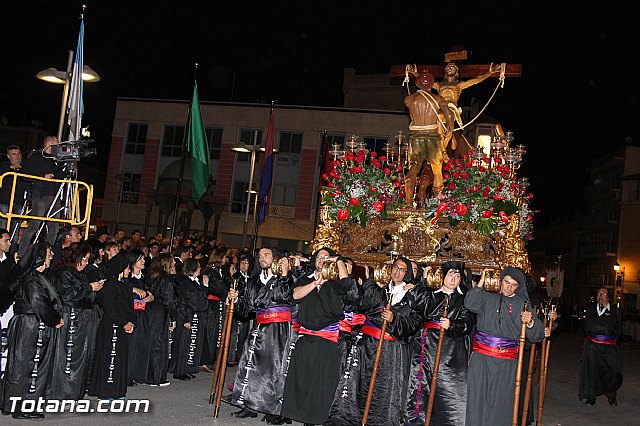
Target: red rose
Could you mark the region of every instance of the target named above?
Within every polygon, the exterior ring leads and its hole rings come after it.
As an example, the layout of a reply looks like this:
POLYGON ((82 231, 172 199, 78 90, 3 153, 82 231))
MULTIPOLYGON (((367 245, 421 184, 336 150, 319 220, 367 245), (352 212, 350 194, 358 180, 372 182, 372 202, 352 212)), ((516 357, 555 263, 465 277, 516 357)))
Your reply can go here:
POLYGON ((489 210, 485 210, 482 214, 482 217, 485 218, 489 218, 493 215, 493 211, 489 210))
POLYGON ((329 175, 326 173, 325 172, 322 176, 322 177, 324 180, 328 180, 329 179, 329 175))
POLYGON ((456 171, 456 172, 453 173, 453 177, 457 179, 458 178, 460 178, 460 173, 456 171))
POLYGON ((514 182, 513 181, 510 185, 511 190, 512 189, 516 189, 517 188, 517 184, 514 182))
POLYGON ((371 163, 372 166, 379 169, 381 168, 381 162, 377 160, 372 160, 371 163))
POLYGON ((374 202, 372 207, 375 212, 381 212, 384 210, 385 206, 382 202, 378 201, 377 201, 375 202, 374 202))
POLYGON ((391 174, 391 170, 388 168, 384 168, 382 171, 384 174, 389 175, 391 174))
POLYGON ((394 181, 393 184, 397 187, 399 187, 403 184, 399 181, 394 181))
POLYGON ((340 209, 337 213, 337 218, 341 221, 343 221, 347 219, 349 215, 349 214, 348 210, 344 209, 340 209))
POLYGON ((473 163, 471 162, 467 162, 466 165, 467 168, 471 168, 473 167, 473 163))
POLYGON ((466 179, 465 180, 469 177, 468 176, 467 172, 462 172, 461 175, 462 179, 466 179))
POLYGON ((483 172, 487 171, 486 170, 486 168, 482 166, 478 166, 478 171, 483 172))
POLYGON ((487 164, 489 164, 491 160, 489 157, 485 157, 481 160, 487 164))
POLYGON ((370 154, 371 158, 376 158, 378 154, 374 151, 373 150, 370 154))
POLYGON ((364 156, 358 156, 356 159, 357 162, 359 163, 363 163, 364 161, 364 156))
POLYGON ((399 172, 402 172, 404 170, 404 166, 401 165, 397 167, 397 171, 399 172))
POLYGON ((459 163, 460 165, 460 160, 459 159, 455 159, 454 162, 454 164, 458 165, 459 163))
POLYGON ((507 216, 504 216, 500 217, 500 218, 503 223, 507 223, 509 222, 509 218, 507 216))
POLYGON ((346 155, 347 160, 350 160, 351 161, 355 159, 355 156, 353 152, 352 151, 348 151, 348 153, 346 155))
POLYGON ((355 172, 358 173, 362 173, 363 170, 362 165, 358 165, 360 166, 356 167, 355 172))
POLYGON ((387 159, 387 157, 383 155, 379 157, 380 161, 386 161, 387 159))
POLYGON ((456 213, 460 216, 464 216, 466 213, 468 209, 466 205, 461 203, 459 203, 456 207, 455 209, 456 213))
POLYGON ((443 176, 445 179, 449 179, 450 175, 449 173, 444 173, 443 176))
POLYGON ((503 195, 497 193, 497 194, 494 195, 493 199, 497 201, 499 201, 504 200, 504 196, 501 196, 503 195))
POLYGON ((530 199, 533 199, 534 198, 534 194, 532 193, 530 193, 526 196, 530 199))
POLYGON ((530 222, 534 221, 533 220, 533 216, 529 213, 525 215, 525 221, 530 222))
POLYGON ((376 192, 376 190, 374 186, 370 185, 369 188, 372 192, 376 192))
POLYGON ((356 206, 360 204, 360 203, 359 199, 355 197, 351 197, 349 201, 351 205, 352 205, 356 206))
POLYGON ((441 213, 445 211, 448 206, 448 203, 446 202, 441 202, 438 206, 436 211, 438 212, 436 213, 441 213))
POLYGON ((449 185, 449 189, 453 191, 454 190, 456 189, 456 185, 452 183, 452 184, 449 185))
POLYGON ((327 186, 331 188, 333 188, 335 185, 331 182, 329 182, 327 186))

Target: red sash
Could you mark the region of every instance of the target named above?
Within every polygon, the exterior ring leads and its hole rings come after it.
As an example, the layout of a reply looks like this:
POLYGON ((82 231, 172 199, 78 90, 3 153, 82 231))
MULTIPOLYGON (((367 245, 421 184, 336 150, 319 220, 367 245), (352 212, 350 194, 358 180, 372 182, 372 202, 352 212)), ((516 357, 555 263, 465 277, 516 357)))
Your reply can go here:
POLYGON ((350 333, 352 332, 352 328, 351 321, 343 319, 344 320, 340 320, 339 325, 339 331, 350 333))
POLYGON ((144 300, 138 299, 134 299, 134 310, 146 310, 146 303, 144 300))
POLYGON ((423 322, 423 328, 440 330, 441 327, 439 322, 433 321, 423 322))
POLYGON ((616 345, 617 343, 617 338, 613 336, 588 334, 586 337, 590 342, 598 344, 611 345, 616 345))
POLYGON ((354 326, 362 325, 364 324, 366 319, 366 315, 364 314, 354 313, 353 316, 351 323, 353 327, 354 326))
POLYGON ((208 301, 209 300, 218 301, 222 300, 220 298, 214 295, 211 295, 211 294, 207 296, 208 301))
POLYGON ((291 322, 292 320, 291 312, 289 307, 273 307, 275 308, 258 309, 256 316, 256 322, 261 325, 266 324, 274 323, 291 322))
POLYGON ((338 323, 334 323, 320 330, 311 330, 304 327, 300 325, 299 333, 302 334, 317 336, 330 341, 337 343, 339 335, 338 327, 338 323))
MULTIPOLYGON (((377 327, 368 321, 366 321, 361 328, 361 332, 375 338, 375 339, 379 340, 381 335, 381 329, 377 327)), ((387 332, 385 332, 384 336, 384 340, 397 340, 387 332)))

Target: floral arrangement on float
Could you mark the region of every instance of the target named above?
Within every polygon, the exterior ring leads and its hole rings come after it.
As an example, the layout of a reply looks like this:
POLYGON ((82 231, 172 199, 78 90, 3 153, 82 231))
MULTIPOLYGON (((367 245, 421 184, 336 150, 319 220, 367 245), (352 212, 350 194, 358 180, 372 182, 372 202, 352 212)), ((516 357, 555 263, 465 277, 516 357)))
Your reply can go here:
POLYGON ((439 220, 446 219, 452 227, 464 221, 473 224, 478 232, 485 235, 490 235, 501 225, 507 224, 514 215, 519 215, 519 233, 524 239, 533 240, 533 227, 534 211, 530 209, 529 201, 535 196, 528 191, 529 183, 526 178, 517 178, 516 171, 520 167, 525 150, 523 145, 519 145, 515 148, 510 148, 509 144, 513 139, 512 132, 506 132, 504 136, 500 135, 493 138, 487 156, 482 146, 478 146, 474 151, 470 151, 460 159, 450 160, 443 165, 444 186, 437 196, 427 201, 425 219, 434 224, 439 220))
MULTIPOLYGON (((323 202, 331 217, 339 221, 352 221, 366 227, 368 220, 377 216, 386 219, 388 210, 396 208, 404 204, 404 183, 401 175, 402 169, 394 166, 393 156, 378 155, 375 151, 369 151, 364 142, 359 142, 354 134, 345 143, 346 150, 342 150, 339 144, 333 144, 328 154, 333 155, 332 169, 327 173, 323 173, 323 202)), ((394 149, 390 148, 385 152, 389 153, 394 149)))

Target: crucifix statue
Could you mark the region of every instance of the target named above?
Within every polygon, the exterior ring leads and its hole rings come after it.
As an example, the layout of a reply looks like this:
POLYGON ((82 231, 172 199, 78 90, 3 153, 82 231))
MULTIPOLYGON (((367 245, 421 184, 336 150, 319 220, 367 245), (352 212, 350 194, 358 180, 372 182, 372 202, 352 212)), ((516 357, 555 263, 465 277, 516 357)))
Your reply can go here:
MULTIPOLYGON (((455 47, 445 57, 446 65, 422 65, 392 66, 390 70, 390 77, 405 77, 403 84, 408 84, 410 75, 416 78, 416 82, 420 80, 425 71, 431 74, 436 78, 443 78, 439 81, 433 81, 432 87, 445 102, 447 106, 447 113, 440 109, 439 114, 442 118, 438 127, 438 133, 442 136, 441 153, 432 153, 424 157, 441 158, 443 162, 448 160, 447 147, 451 153, 465 153, 473 148, 460 131, 474 120, 466 124, 462 122, 461 109, 458 105, 458 101, 463 90, 482 82, 491 77, 500 77, 501 82, 496 89, 503 83, 505 77, 519 77, 521 73, 521 64, 459 65, 454 62, 467 59, 467 51, 455 47), (455 121, 455 127, 447 127, 446 123, 449 113, 455 121), (471 77, 466 80, 460 80, 460 77, 471 77)), ((435 164, 431 161, 428 167, 423 167, 420 175, 417 201, 418 207, 426 195, 426 187, 432 184, 434 194, 438 192, 442 184, 442 179, 440 175, 441 164, 435 164)), ((425 89, 418 87, 418 92, 405 98, 405 104, 408 108, 412 121, 409 135, 411 140, 420 135, 423 131, 415 126, 420 119, 420 112, 412 109, 411 103, 407 101, 425 89)), ((409 180, 406 184, 407 204, 411 206, 414 200, 409 198, 409 194, 413 195, 414 189, 408 188, 413 182, 409 180)), ((418 161, 417 168, 421 169, 420 159, 415 157, 414 162, 418 161)))

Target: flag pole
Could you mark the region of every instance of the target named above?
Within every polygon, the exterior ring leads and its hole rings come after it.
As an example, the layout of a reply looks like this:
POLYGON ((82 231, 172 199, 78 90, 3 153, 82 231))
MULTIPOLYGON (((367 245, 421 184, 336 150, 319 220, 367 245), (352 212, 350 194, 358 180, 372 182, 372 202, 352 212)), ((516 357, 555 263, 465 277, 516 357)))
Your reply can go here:
MULTIPOLYGON (((324 172, 325 156, 326 146, 328 139, 327 129, 325 127, 323 135, 321 146, 321 154, 319 160, 319 164, 318 168, 319 172, 319 178, 318 180, 322 179, 322 173, 324 172)), ((316 230, 318 226, 319 219, 320 207, 322 196, 320 191, 317 191, 316 199, 315 212, 314 223, 312 235, 312 240, 314 240, 316 235, 316 230)))
MULTIPOLYGON (((179 203, 181 193, 184 171, 186 160, 186 147, 188 128, 191 117, 191 102, 189 102, 187 119, 183 135, 181 158, 180 163, 174 208, 174 213, 172 221, 171 232, 169 244, 169 253, 173 250, 175 231, 178 213, 179 203)), ((196 61, 194 72, 194 82, 197 78, 198 64, 196 61)))

